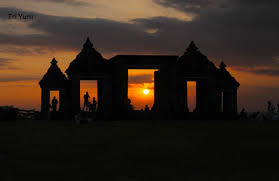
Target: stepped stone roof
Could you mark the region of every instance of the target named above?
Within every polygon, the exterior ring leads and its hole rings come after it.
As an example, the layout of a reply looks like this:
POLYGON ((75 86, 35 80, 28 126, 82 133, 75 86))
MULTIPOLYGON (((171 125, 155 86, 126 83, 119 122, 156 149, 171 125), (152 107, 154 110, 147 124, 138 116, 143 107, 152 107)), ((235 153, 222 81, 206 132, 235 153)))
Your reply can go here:
POLYGON ((192 41, 188 47, 185 52, 178 60, 178 68, 185 74, 217 74, 218 70, 218 68, 204 55, 200 52, 198 48, 193 41, 192 41))
POLYGON ((219 72, 219 80, 221 85, 225 88, 238 87, 240 86, 239 82, 237 82, 235 78, 227 71, 226 66, 224 62, 221 62, 219 66, 220 67, 219 72))
POLYGON ((178 60, 178 69, 185 75, 209 75, 216 76, 218 81, 219 86, 223 88, 228 88, 239 87, 240 85, 232 75, 227 71, 226 66, 223 61, 219 66, 219 68, 216 67, 213 62, 212 62, 204 55, 200 52, 198 48, 193 41, 192 41, 186 50, 186 51, 178 60))
POLYGON ((93 43, 91 42, 89 38, 88 37, 85 43, 84 42, 83 48, 79 54, 77 56, 70 64, 66 72, 68 75, 78 73, 76 74, 83 73, 88 73, 97 72, 101 70, 105 70, 106 69, 106 65, 103 65, 110 63, 105 59, 104 59, 102 55, 93 47, 93 43))
POLYGON ((65 88, 67 86, 68 80, 65 75, 65 73, 64 75, 60 69, 57 64, 57 61, 54 57, 53 60, 51 62, 51 66, 49 68, 47 72, 40 81, 39 84, 41 87, 52 88, 65 88))

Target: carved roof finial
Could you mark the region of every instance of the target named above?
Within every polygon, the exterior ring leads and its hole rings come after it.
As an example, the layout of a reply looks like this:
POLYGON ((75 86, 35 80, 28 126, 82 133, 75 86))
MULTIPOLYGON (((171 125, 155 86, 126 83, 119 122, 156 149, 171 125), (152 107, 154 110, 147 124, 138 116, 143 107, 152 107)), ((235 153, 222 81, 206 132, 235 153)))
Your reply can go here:
POLYGON ((90 40, 88 36, 87 39, 83 46, 85 48, 92 48, 93 46, 93 45, 90 40))
POLYGON ((52 65, 56 65, 57 63, 57 61, 54 57, 51 62, 52 65))
POLYGON ((191 42, 188 48, 187 47, 187 52, 194 52, 198 50, 198 47, 195 45, 194 41, 191 41, 191 42))
POLYGON ((219 66, 221 70, 222 69, 225 69, 226 68, 226 64, 222 61, 219 66))
POLYGON ((67 80, 68 80, 64 74, 61 71, 57 64, 58 62, 54 57, 51 62, 51 66, 49 68, 47 72, 40 81, 39 83, 41 87, 55 88, 59 88, 63 87, 63 88, 67 86, 67 80))

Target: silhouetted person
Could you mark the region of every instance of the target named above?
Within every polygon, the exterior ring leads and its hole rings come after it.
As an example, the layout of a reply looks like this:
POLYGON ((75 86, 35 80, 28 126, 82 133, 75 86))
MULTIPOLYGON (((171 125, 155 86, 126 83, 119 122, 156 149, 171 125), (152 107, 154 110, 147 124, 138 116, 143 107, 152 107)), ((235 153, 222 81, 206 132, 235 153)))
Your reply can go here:
POLYGON ((243 108, 240 113, 240 119, 248 119, 248 116, 244 108, 243 108))
POLYGON ((128 111, 133 111, 134 109, 133 104, 132 106, 131 101, 132 100, 128 99, 128 102, 127 105, 128 103, 127 107, 128 111))
POLYGON ((58 101, 55 96, 54 96, 52 100, 52 105, 51 103, 52 111, 55 112, 56 112, 58 101))
POLYGON ((144 110, 145 112, 149 112, 149 108, 148 105, 145 105, 145 109, 144 110))
POLYGON ((91 112, 93 112, 93 107, 91 103, 89 101, 88 106, 89 112, 93 113, 91 112))
POLYGON ((83 111, 87 111, 89 108, 89 99, 90 97, 87 91, 86 94, 84 96, 84 100, 83 111))
POLYGON ((92 108, 92 112, 94 112, 95 114, 97 106, 97 102, 95 98, 96 97, 93 97, 92 108))
POLYGON ((277 111, 279 114, 279 101, 277 104, 277 111))

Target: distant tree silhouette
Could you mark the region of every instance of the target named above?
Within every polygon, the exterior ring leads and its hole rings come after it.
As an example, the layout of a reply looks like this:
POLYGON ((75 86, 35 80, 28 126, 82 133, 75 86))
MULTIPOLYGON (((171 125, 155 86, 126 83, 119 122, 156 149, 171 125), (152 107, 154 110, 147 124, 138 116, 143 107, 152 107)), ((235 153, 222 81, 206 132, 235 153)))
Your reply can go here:
POLYGON ((15 108, 12 106, 2 106, 4 107, 0 107, 0 115, 1 119, 0 120, 3 121, 14 121, 18 119, 19 119, 19 109, 15 108))
POLYGON ((245 110, 244 107, 241 111, 239 116, 241 120, 243 120, 248 119, 248 115, 245 110))
POLYGON ((250 121, 251 120, 256 120, 259 115, 260 115, 260 112, 258 111, 253 113, 249 116, 250 121))
POLYGON ((275 112, 275 108, 271 101, 268 101, 267 104, 268 104, 267 111, 270 113, 274 113, 275 112))

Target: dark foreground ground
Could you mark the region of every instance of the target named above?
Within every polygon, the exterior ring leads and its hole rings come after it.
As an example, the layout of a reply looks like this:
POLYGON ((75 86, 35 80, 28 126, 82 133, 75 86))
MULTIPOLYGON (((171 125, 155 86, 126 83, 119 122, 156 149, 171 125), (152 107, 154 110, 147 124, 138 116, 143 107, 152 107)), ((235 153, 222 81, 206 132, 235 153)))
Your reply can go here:
POLYGON ((0 181, 12 180, 41 181, 49 181, 118 180, 125 181, 166 180, 187 180, 191 181, 228 180, 232 181, 251 180, 279 180, 279 123, 271 123, 261 124, 257 123, 223 122, 211 122, 205 123, 174 121, 141 122, 101 122, 88 125, 77 125, 59 122, 53 123, 48 122, 0 123, 0 181))

